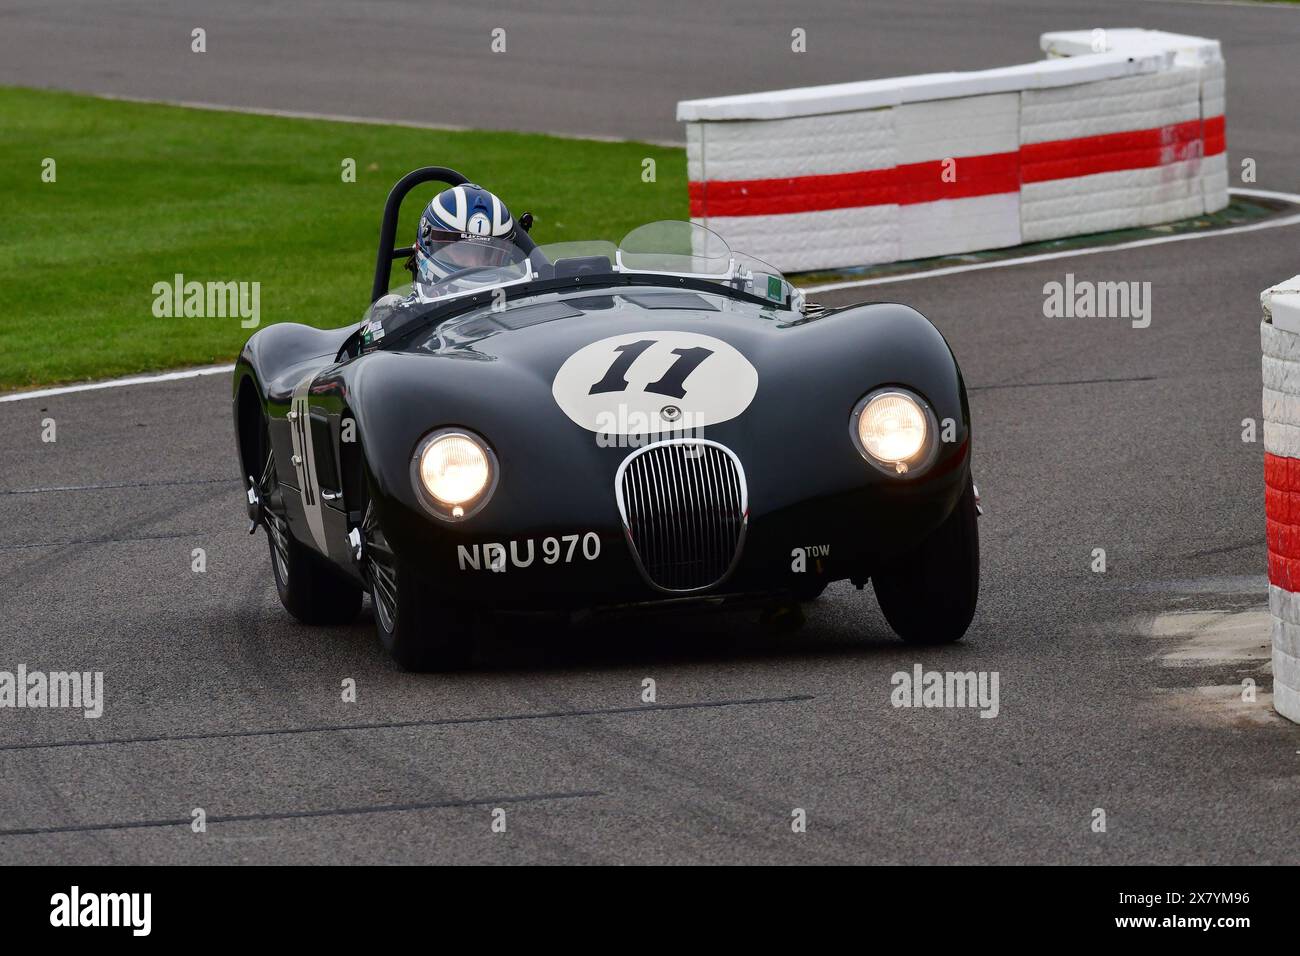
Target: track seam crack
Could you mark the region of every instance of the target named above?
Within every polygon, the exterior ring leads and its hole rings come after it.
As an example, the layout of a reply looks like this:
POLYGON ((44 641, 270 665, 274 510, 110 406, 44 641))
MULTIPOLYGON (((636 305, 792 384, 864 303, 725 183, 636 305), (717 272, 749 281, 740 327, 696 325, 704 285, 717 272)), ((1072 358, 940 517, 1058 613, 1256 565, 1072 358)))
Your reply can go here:
POLYGON ((324 725, 292 728, 113 738, 98 740, 63 741, 0 745, 0 752, 47 749, 193 741, 356 731, 450 726, 596 716, 623 716, 693 709, 714 709, 727 707, 806 702, 815 699, 814 695, 790 695, 792 696, 712 701, 706 701, 609 708, 595 708, 531 713, 441 718, 359 724, 324 725))

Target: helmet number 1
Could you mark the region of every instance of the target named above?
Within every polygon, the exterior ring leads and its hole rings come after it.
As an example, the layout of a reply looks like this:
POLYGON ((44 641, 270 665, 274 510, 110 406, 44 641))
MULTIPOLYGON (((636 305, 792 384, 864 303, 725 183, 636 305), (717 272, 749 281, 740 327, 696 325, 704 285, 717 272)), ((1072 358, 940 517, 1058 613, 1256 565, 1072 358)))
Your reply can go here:
MULTIPOLYGON (((703 361, 713 354, 713 350, 701 347, 673 348, 672 354, 678 357, 658 380, 645 386, 644 391, 681 399, 687 394, 683 382, 703 361)), ((614 351, 619 353, 600 381, 591 386, 588 394, 595 394, 625 391, 629 385, 626 376, 634 362, 650 347, 657 344, 657 340, 642 340, 615 346, 614 351)))

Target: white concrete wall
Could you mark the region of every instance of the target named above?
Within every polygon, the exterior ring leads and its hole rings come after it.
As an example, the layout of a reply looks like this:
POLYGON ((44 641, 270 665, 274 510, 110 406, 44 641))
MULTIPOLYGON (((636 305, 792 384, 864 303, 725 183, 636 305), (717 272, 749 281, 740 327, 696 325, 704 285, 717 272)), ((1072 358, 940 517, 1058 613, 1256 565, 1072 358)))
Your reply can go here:
POLYGON ((1215 211, 1227 205, 1226 156, 1221 152, 1225 73, 1217 40, 1148 31, 1109 30, 1102 45, 1091 31, 1050 32, 1040 39, 1049 59, 995 70, 922 75, 680 102, 677 117, 686 122, 693 219, 717 231, 735 247, 789 271, 824 269, 967 252, 1065 236, 1165 222, 1215 211))
POLYGON ((1275 710, 1294 721, 1300 722, 1300 275, 1261 294, 1264 316, 1261 327, 1265 461, 1265 504, 1270 588, 1269 603, 1273 621, 1273 695, 1275 710))

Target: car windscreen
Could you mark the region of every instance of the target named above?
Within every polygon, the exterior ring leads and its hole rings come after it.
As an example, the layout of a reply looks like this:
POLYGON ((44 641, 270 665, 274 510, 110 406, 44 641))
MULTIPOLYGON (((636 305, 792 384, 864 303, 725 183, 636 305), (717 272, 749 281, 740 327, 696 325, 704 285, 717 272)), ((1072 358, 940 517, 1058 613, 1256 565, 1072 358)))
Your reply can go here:
MULTIPOLYGON (((543 244, 526 253, 514 246, 493 248, 491 256, 484 258, 484 244, 478 241, 450 244, 438 251, 444 274, 393 289, 373 306, 366 320, 394 317, 381 324, 395 332, 400 325, 404 342, 415 329, 436 321, 459 299, 536 283, 551 289, 568 282, 589 287, 607 280, 609 285, 654 284, 656 278, 712 284, 734 296, 759 300, 796 311, 802 308, 803 296, 774 267, 754 257, 734 252, 719 235, 696 223, 666 220, 642 225, 628 232, 618 244, 603 240, 565 241, 543 244)), ((504 307, 505 295, 493 299, 495 307, 504 307)), ((390 333, 376 324, 380 337, 390 333)), ((372 344, 379 344, 372 331, 372 344)))

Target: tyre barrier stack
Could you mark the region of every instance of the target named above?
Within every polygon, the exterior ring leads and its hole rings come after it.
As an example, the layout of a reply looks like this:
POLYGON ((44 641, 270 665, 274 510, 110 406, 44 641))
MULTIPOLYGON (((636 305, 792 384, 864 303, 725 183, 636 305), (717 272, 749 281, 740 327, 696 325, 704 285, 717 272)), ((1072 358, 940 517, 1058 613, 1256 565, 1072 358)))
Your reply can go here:
POLYGON ((1264 291, 1261 296, 1264 314, 1261 326, 1265 463, 1265 501, 1270 611, 1273 619, 1272 634, 1273 702, 1278 713, 1300 723, 1300 275, 1284 283, 1264 291))
POLYGON ((1142 30, 1052 32, 1040 38, 1048 60, 977 72, 930 74, 679 102, 676 116, 686 124, 691 217, 742 249, 786 271, 828 269, 969 252, 1061 237, 1172 221, 1222 209, 1228 204, 1224 122, 1224 67, 1217 40, 1142 30))

